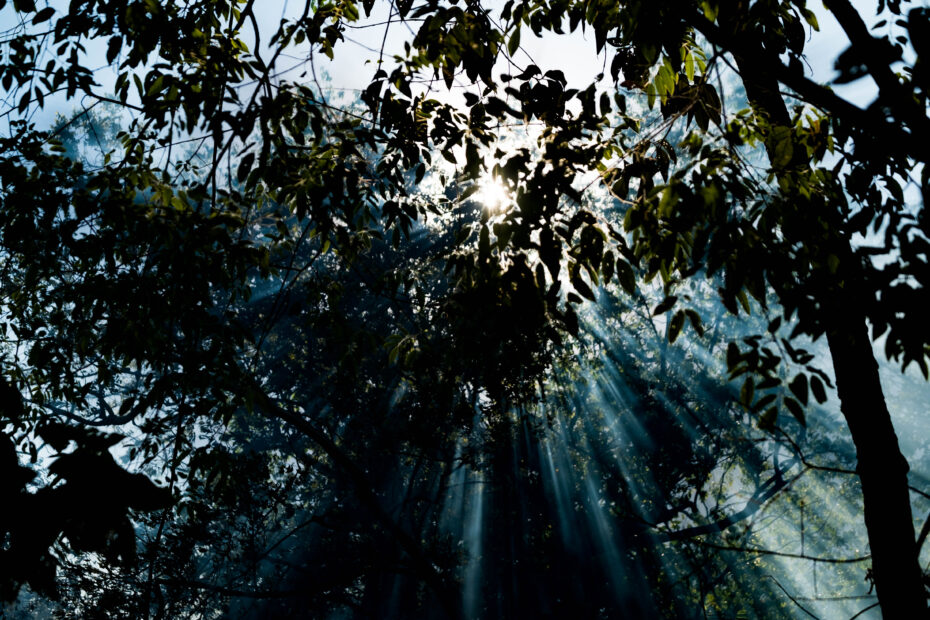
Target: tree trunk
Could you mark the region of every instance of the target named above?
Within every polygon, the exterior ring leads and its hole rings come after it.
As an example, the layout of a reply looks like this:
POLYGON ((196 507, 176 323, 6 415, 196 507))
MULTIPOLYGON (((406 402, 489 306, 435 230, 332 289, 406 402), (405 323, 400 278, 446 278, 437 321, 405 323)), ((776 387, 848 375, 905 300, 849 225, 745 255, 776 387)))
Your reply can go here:
POLYGON ((842 410, 857 450, 858 471, 863 496, 864 514, 872 556, 872 576, 884 618, 927 618, 927 607, 915 538, 907 475, 910 466, 901 453, 880 383, 878 370, 864 318, 847 307, 833 313, 833 327, 827 334, 842 410))

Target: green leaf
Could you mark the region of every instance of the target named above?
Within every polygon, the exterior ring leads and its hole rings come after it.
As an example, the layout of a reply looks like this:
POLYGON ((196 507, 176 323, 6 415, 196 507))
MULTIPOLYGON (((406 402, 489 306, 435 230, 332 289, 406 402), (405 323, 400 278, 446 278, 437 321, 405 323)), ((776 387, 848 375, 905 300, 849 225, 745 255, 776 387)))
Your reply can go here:
POLYGON ((740 401, 746 408, 751 408, 754 397, 755 387, 754 379, 750 376, 747 376, 742 385, 740 392, 740 401))
POLYGON ((791 162, 794 151, 792 133, 790 128, 782 126, 777 126, 771 131, 770 142, 771 163, 773 168, 783 168, 791 162))
POLYGON ((706 0, 702 0, 701 4, 701 8, 708 20, 712 21, 712 22, 716 20, 718 9, 718 3, 706 0))
POLYGON ((508 41, 507 47, 509 55, 513 57, 518 50, 520 45, 521 28, 518 23, 515 28, 508 41))
POLYGON ((815 13, 809 9, 803 8, 801 10, 804 18, 807 23, 816 31, 820 30, 818 21, 815 13))
POLYGON ((159 75, 150 85, 148 89, 146 94, 149 96, 157 95, 162 89, 164 85, 165 81, 163 75, 159 75))
POLYGON ((746 293, 745 289, 740 289, 736 295, 736 297, 743 309, 747 314, 751 314, 751 308, 748 297, 746 293))

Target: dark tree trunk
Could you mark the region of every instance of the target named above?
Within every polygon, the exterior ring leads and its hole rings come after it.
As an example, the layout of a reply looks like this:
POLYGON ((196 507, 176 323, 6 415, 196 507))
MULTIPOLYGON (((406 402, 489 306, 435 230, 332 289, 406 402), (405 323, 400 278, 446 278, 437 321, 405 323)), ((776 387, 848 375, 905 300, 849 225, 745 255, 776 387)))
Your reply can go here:
POLYGON ((842 409, 856 447, 864 510, 872 557, 872 575, 884 618, 927 618, 927 607, 915 538, 907 475, 909 467, 900 450, 879 379, 878 370, 864 318, 847 307, 834 313, 834 326, 827 333, 842 409))

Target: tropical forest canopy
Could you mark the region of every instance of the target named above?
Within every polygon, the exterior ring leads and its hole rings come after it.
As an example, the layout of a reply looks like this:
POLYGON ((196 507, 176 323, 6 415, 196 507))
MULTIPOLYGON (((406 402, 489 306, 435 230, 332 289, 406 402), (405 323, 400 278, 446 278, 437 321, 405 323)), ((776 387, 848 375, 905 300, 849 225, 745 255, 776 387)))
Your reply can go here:
POLYGON ((904 0, 806 5, 804 0, 514 0, 486 5, 474 0, 323 0, 267 5, 250 0, 0 2, 0 122, 0 393, 0 596, 10 617, 499 618, 926 617, 930 484, 926 426, 930 239, 928 149, 930 8, 904 0), (812 74, 804 53, 824 36, 840 50, 831 75, 812 74), (592 73, 569 53, 533 60, 540 43, 584 48, 601 66, 592 73), (322 69, 345 57, 362 86, 349 89, 322 69))

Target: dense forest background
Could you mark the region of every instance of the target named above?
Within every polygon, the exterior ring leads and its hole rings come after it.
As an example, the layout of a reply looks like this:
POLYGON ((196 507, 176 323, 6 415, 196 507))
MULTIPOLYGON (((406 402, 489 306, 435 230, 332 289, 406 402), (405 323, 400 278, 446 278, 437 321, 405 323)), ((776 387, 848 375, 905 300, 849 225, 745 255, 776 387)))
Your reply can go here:
POLYGON ((0 593, 5 617, 110 618, 834 618, 926 618, 930 494, 927 407, 930 220, 926 216, 930 9, 915 2, 831 0, 814 12, 803 0, 629 1, 322 0, 264 6, 251 0, 0 2, 0 325, 0 593), (820 37, 841 38, 830 76, 810 69, 805 53, 820 37), (594 74, 573 55, 581 47, 595 59, 594 74), (351 81, 322 67, 353 67, 351 81))

